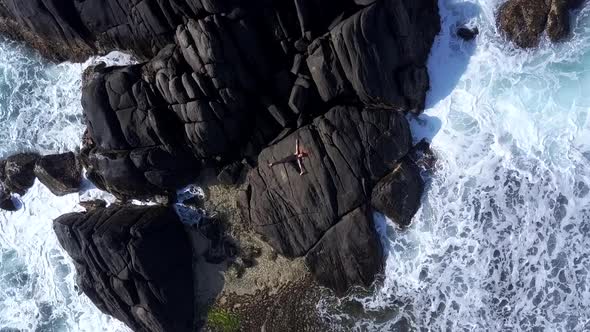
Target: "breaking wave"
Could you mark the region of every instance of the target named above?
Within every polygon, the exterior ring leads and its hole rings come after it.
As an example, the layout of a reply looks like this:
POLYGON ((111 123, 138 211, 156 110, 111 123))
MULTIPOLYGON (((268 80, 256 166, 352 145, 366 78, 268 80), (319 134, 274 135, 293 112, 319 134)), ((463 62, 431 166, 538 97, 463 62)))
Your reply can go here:
POLYGON ((381 215, 375 217, 388 252, 384 278, 370 294, 355 293, 343 299, 326 298, 320 305, 320 309, 336 328, 363 331, 403 331, 407 330, 458 331, 590 331, 590 120, 587 115, 590 108, 590 10, 589 5, 572 15, 573 37, 566 42, 554 45, 545 40, 537 50, 517 50, 501 38, 495 26, 494 16, 500 1, 473 0, 469 1, 439 0, 443 29, 434 46, 429 63, 432 85, 425 114, 411 121, 414 139, 429 138, 439 158, 435 174, 428 181, 422 206, 409 229, 400 231, 381 215), (477 26, 481 32, 475 43, 464 42, 454 36, 455 27, 463 22, 477 26))
MULTIPOLYGON (((13 213, 0 211, 0 332, 29 331, 50 332, 73 331, 99 331, 120 332, 129 331, 123 324, 101 313, 75 286, 75 268, 70 258, 60 246, 52 228, 52 220, 60 215, 77 210, 81 196, 97 197, 103 195, 94 189, 83 193, 57 197, 38 182, 21 199, 23 208, 13 213)), ((114 53, 106 57, 93 59, 83 64, 50 64, 42 60, 40 56, 20 44, 1 39, 0 47, 0 159, 17 152, 36 151, 44 154, 77 150, 79 146, 84 128, 82 124, 81 89, 81 80, 83 69, 99 60, 112 64, 131 62, 130 56, 114 53)))

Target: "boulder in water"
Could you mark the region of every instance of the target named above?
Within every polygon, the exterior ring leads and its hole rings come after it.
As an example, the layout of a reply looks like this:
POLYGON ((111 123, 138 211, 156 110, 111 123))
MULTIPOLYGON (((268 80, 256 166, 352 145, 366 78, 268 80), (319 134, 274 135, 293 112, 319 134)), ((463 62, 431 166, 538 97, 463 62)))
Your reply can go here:
POLYGON ((52 193, 58 196, 62 196, 68 194, 78 192, 82 179, 82 168, 77 156, 72 152, 67 153, 43 156, 36 163, 34 170, 36 176, 52 193))
POLYGON ((419 208, 424 188, 424 184, 417 166, 411 160, 402 160, 390 174, 382 179, 374 188, 371 201, 373 208, 382 213, 402 227, 408 226, 411 222, 412 218, 419 208))
POLYGON ((581 5, 579 0, 509 0, 500 7, 497 19, 499 28, 504 32, 508 39, 512 41, 518 46, 524 48, 530 48, 535 47, 539 44, 542 33, 546 30, 549 38, 552 42, 560 41, 569 35, 570 29, 569 10, 581 5))
POLYGON ((462 26, 458 28, 456 32, 457 36, 466 41, 470 41, 474 39, 479 33, 479 31, 477 27, 475 27, 471 28, 466 26, 462 26))
POLYGON ((18 207, 14 202, 11 195, 8 193, 1 191, 0 192, 0 209, 2 210, 9 211, 13 212, 18 210, 18 207))
POLYGON ((569 10, 571 5, 569 0, 552 0, 547 18, 547 33, 551 41, 559 41, 565 39, 569 35, 570 29, 570 25, 569 10))
POLYGON ((6 190, 13 193, 17 193, 23 196, 29 188, 33 186, 35 179, 35 171, 34 173, 35 164, 40 157, 40 155, 36 153, 19 153, 7 158, 4 169, 4 177, 3 182, 6 190))

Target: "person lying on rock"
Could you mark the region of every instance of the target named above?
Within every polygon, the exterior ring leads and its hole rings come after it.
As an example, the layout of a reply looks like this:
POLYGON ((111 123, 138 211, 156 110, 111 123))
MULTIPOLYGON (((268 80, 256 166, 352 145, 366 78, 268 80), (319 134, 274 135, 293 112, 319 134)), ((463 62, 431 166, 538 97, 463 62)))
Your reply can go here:
POLYGON ((303 164, 303 159, 309 156, 308 153, 300 148, 299 140, 297 138, 296 142, 295 153, 275 162, 269 162, 268 165, 271 168, 276 165, 297 162, 298 168, 299 166, 300 176, 304 175, 306 172, 305 168, 303 164))

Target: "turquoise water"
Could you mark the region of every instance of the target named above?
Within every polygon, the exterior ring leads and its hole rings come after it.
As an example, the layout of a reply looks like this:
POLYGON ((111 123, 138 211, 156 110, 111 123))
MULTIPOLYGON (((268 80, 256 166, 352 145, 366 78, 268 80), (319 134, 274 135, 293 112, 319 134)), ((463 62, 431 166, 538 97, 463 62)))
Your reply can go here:
POLYGON ((590 121, 588 117, 590 102, 590 7, 574 13, 574 32, 570 41, 554 46, 545 40, 539 49, 530 51, 516 50, 499 36, 493 18, 500 1, 473 1, 440 0, 443 32, 438 37, 429 62, 432 85, 425 114, 411 123, 415 139, 430 138, 439 158, 436 173, 428 182, 423 204, 409 230, 401 231, 385 220, 378 220, 388 252, 384 280, 371 295, 352 295, 342 300, 326 299, 320 307, 336 326, 360 330, 397 330, 403 325, 416 330, 453 331, 590 331, 590 121), (457 23, 473 23, 482 31, 475 43, 466 43, 452 36, 457 23))

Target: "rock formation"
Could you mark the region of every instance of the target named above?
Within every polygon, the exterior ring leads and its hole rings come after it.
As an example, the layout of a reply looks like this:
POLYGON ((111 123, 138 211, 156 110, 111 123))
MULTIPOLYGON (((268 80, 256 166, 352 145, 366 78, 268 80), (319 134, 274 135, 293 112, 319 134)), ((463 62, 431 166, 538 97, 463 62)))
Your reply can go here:
MULTIPOLYGON (((381 248, 372 224, 366 222, 372 218, 366 210, 352 213, 362 207, 370 200, 373 187, 393 169, 411 149, 411 136, 408 123, 402 114, 388 110, 369 109, 361 110, 354 107, 335 107, 330 112, 261 152, 257 168, 249 174, 247 188, 241 204, 246 216, 256 231, 280 253, 288 257, 307 256, 307 263, 317 278, 327 286, 343 293, 353 284, 370 284, 381 266, 381 248), (271 168, 267 166, 266 160, 275 160, 292 152, 297 138, 310 156, 302 161, 309 173, 301 177, 296 165, 285 164, 271 168), (340 266, 341 262, 328 258, 339 249, 347 254, 347 259, 366 260, 355 268, 363 269, 363 273, 351 272, 337 278, 324 274, 329 271, 346 269, 346 265, 340 266), (365 243, 364 251, 353 251, 360 248, 353 243, 365 243), (332 240, 348 236, 348 243, 332 240), (355 227, 361 228, 349 235, 345 234, 355 227), (355 226, 342 224, 359 223, 355 226), (326 254, 325 258, 317 257, 326 254)), ((414 181, 407 185, 420 187, 412 190, 421 193, 422 182, 414 181)), ((411 196, 408 200, 417 199, 413 204, 418 205, 420 196, 411 196)), ((401 179, 401 188, 406 185, 401 179)))
POLYGON ((40 157, 40 155, 33 153, 21 153, 10 156, 0 163, 0 182, 1 180, 4 188, 7 192, 17 193, 23 196, 29 188, 33 186, 35 180, 35 176, 34 172, 35 164, 40 157))
POLYGON ((509 0, 502 5, 499 9, 498 16, 498 26, 504 32, 508 39, 512 41, 518 46, 524 48, 536 47, 539 43, 543 32, 546 31, 549 38, 553 43, 562 40, 568 36, 570 32, 570 28, 569 11, 581 5, 582 1, 578 0, 509 0))
POLYGON ((315 28, 302 35, 297 23, 290 21, 288 6, 258 8, 259 4, 245 5, 227 15, 208 14, 200 18, 190 18, 176 28, 175 43, 161 49, 157 56, 147 63, 119 68, 97 68, 90 74, 83 90, 83 104, 88 123, 90 143, 83 154, 90 178, 100 187, 121 196, 137 196, 168 192, 194 180, 202 166, 220 168, 245 158, 253 164, 259 152, 282 132, 287 133, 329 110, 329 105, 337 103, 357 103, 395 110, 419 112, 423 109, 426 91, 429 87, 425 63, 434 37, 439 27, 436 3, 432 1, 407 2, 379 1, 354 13, 344 9, 357 6, 335 5, 332 10, 340 13, 329 31, 323 35, 315 28), (319 36, 312 42, 310 34, 319 36))
POLYGON ((72 152, 61 154, 42 156, 35 164, 34 172, 37 177, 54 195, 61 196, 72 193, 78 192, 79 190, 82 179, 82 167, 76 155, 72 152))
POLYGON ((466 41, 470 41, 476 38, 479 33, 479 29, 476 27, 460 26, 456 31, 456 35, 460 38, 466 41))
POLYGON ((420 171, 414 162, 407 160, 402 160, 392 172, 381 180, 376 186, 372 194, 371 203, 374 209, 382 213, 401 226, 408 226, 411 222, 412 218, 419 208, 424 186, 420 171))
POLYGON ((78 192, 82 179, 82 169, 77 157, 73 152, 61 154, 42 156, 36 153, 29 152, 25 153, 18 153, 0 161, 0 209, 10 211, 18 210, 19 206, 13 202, 12 194, 24 195, 34 184, 36 177, 56 195, 60 196, 72 193, 78 192))
POLYGON ((61 245, 75 261, 78 277, 78 285, 100 310, 119 319, 136 331, 195 331, 203 325, 203 317, 206 313, 206 307, 201 306, 202 301, 197 290, 201 288, 212 288, 212 279, 203 277, 209 273, 202 265, 195 269, 196 263, 203 259, 211 247, 209 239, 197 231, 185 228, 172 208, 160 207, 115 206, 107 208, 97 208, 86 213, 71 213, 55 219, 54 228, 61 245))
MULTIPOLYGON (((411 135, 405 113, 422 113, 429 84, 426 60, 440 27, 437 0, 296 0, 292 1, 190 0, 84 0, 0 0, 0 30, 27 32, 21 37, 52 58, 76 60, 113 49, 130 50, 141 63, 119 67, 95 66, 84 74, 82 104, 87 125, 80 160, 91 182, 123 199, 173 195, 178 188, 194 181, 202 172, 213 170, 221 181, 234 184, 246 178, 240 201, 245 223, 257 232, 279 253, 288 257, 302 257, 318 281, 342 294, 355 285, 370 285, 382 266, 382 249, 372 222, 371 204, 406 225, 419 205, 422 184, 411 171, 407 155, 411 147, 411 135), (269 168, 267 163, 292 154, 298 139, 308 155, 303 161, 308 173, 301 177, 294 164, 269 168), (385 199, 391 191, 402 201, 390 208, 385 199)), ((56 220, 56 233, 79 267, 82 287, 101 308, 137 330, 151 324, 159 331, 181 331, 197 321, 186 309, 191 307, 190 292, 178 293, 178 285, 189 287, 190 282, 178 276, 163 276, 164 269, 186 269, 187 253, 178 254, 173 267, 165 258, 189 249, 184 240, 172 241, 184 236, 169 211, 162 208, 93 208, 86 214, 68 215, 56 220), (155 234, 151 228, 166 232, 159 235, 158 246, 162 252, 153 252, 155 234), (164 306, 173 297, 186 307, 164 306), (134 252, 120 243, 134 243, 142 246, 134 252), (161 220, 172 221, 163 226, 161 220)))

